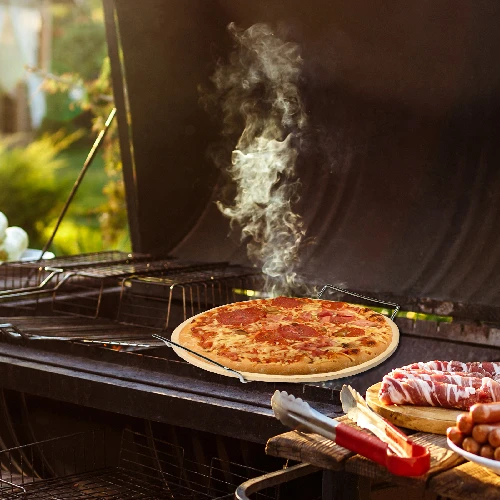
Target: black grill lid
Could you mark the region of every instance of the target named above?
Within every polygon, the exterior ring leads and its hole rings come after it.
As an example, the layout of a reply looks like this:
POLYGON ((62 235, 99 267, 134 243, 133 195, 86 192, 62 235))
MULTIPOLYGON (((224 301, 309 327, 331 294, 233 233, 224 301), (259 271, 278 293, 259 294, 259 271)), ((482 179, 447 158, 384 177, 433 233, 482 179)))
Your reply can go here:
MULTIPOLYGON (((227 181, 208 153, 222 143, 220 119, 206 112, 200 102, 200 87, 208 87, 218 61, 227 61, 234 45, 226 27, 231 22, 244 29, 256 23, 268 23, 281 37, 299 44, 304 62, 300 83, 309 123, 300 148, 296 171, 303 187, 296 208, 304 217, 308 236, 316 241, 302 250, 302 268, 313 276, 354 289, 414 295, 493 305, 499 304, 500 232, 500 61, 497 50, 500 45, 500 4, 495 1, 423 1, 412 7, 388 1, 294 0, 281 1, 249 0, 146 0, 139 2, 104 0, 134 251, 157 254, 172 254, 192 260, 245 262, 246 249, 213 202, 222 196, 227 181)), ((226 159, 228 164, 237 136, 227 138, 226 159)))

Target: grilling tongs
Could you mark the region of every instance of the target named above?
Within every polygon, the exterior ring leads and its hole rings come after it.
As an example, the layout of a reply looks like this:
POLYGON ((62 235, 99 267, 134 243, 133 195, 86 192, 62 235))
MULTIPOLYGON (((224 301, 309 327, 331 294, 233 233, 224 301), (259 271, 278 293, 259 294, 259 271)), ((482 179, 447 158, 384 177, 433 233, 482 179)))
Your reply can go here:
POLYGON ((405 434, 381 417, 373 412, 366 404, 361 396, 349 386, 344 386, 341 393, 341 398, 344 410, 350 419, 354 419, 360 427, 366 428, 376 435, 366 433, 344 423, 333 420, 310 407, 306 402, 283 391, 275 391, 271 403, 276 417, 285 425, 297 430, 316 433, 333 441, 337 444, 356 453, 372 460, 386 467, 388 471, 396 475, 407 476, 415 476, 422 475, 430 469, 430 454, 426 448, 411 441, 405 434))

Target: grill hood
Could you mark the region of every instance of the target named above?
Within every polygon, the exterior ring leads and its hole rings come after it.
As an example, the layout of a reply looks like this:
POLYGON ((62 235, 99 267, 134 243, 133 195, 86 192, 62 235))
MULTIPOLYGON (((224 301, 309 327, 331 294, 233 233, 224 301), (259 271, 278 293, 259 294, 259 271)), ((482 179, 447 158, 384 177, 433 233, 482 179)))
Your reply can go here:
POLYGON ((202 106, 203 89, 210 88, 217 64, 230 60, 235 46, 227 27, 232 22, 242 30, 261 22, 270 26, 278 36, 298 46, 303 61, 298 85, 307 119, 298 150, 296 173, 301 185, 294 209, 302 216, 310 243, 299 252, 301 270, 325 282, 341 283, 347 288, 490 305, 499 304, 500 286, 495 274, 500 267, 500 144, 500 61, 498 57, 500 10, 499 2, 425 1, 413 7, 386 1, 244 1, 146 0, 138 2, 104 0, 105 12, 133 247, 134 251, 205 261, 247 262, 245 244, 240 243, 240 234, 219 211, 215 202, 231 194, 231 181, 213 158, 214 147, 223 163, 231 164, 231 152, 242 130, 223 135, 221 117, 202 106))

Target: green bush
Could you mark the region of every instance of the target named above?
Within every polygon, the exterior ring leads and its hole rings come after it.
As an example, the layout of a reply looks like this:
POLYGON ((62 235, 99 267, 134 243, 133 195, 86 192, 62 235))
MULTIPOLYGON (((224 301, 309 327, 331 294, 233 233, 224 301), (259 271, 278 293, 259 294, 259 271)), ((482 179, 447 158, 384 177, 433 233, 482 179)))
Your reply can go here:
POLYGON ((91 79, 96 78, 99 73, 103 59, 107 56, 104 25, 102 22, 96 22, 91 19, 85 19, 73 23, 69 23, 65 26, 61 27, 62 33, 54 38, 52 57, 52 71, 57 74, 77 72, 83 79, 91 79))
MULTIPOLYGON (((65 255, 74 255, 84 253, 88 253, 119 249, 125 251, 130 251, 131 245, 128 232, 122 231, 119 238, 114 241, 112 246, 108 245, 105 237, 99 227, 95 228, 87 225, 82 225, 80 221, 74 218, 69 217, 64 219, 60 226, 53 244, 50 250, 58 256, 65 255)), ((54 228, 56 222, 55 218, 50 225, 45 228, 44 232, 45 240, 48 240, 51 235, 53 226, 54 228)))
POLYGON ((44 90, 48 91, 47 102, 47 112, 42 128, 46 131, 56 130, 62 127, 71 127, 70 122, 83 113, 83 109, 79 105, 79 98, 71 95, 71 90, 82 86, 83 82, 96 79, 101 69, 103 59, 107 56, 107 49, 104 24, 102 16, 102 5, 100 1, 89 0, 77 4, 71 3, 57 3, 52 6, 53 22, 53 31, 51 61, 51 73, 67 84, 60 85, 56 92, 56 84, 52 90, 47 85, 44 90))
POLYGON ((43 234, 47 227, 60 212, 71 186, 68 182, 61 182, 57 171, 65 165, 65 161, 58 157, 59 153, 78 138, 81 134, 77 133, 64 137, 61 133, 57 133, 39 138, 25 147, 9 147, 8 143, 0 141, 0 211, 6 215, 11 226, 20 226, 27 232, 30 239, 30 248, 41 248, 46 241, 43 234))

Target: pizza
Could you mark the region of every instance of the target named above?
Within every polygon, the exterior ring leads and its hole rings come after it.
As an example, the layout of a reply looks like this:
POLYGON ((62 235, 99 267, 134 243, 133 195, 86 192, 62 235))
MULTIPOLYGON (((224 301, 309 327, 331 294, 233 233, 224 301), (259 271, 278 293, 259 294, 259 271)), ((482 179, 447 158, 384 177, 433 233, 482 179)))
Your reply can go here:
POLYGON ((283 297, 260 299, 234 303, 209 310, 196 316, 181 325, 178 335, 178 344, 236 371, 274 375, 301 375, 333 372, 358 365, 373 359, 387 350, 398 330, 396 326, 390 319, 366 307, 319 299, 283 297))

